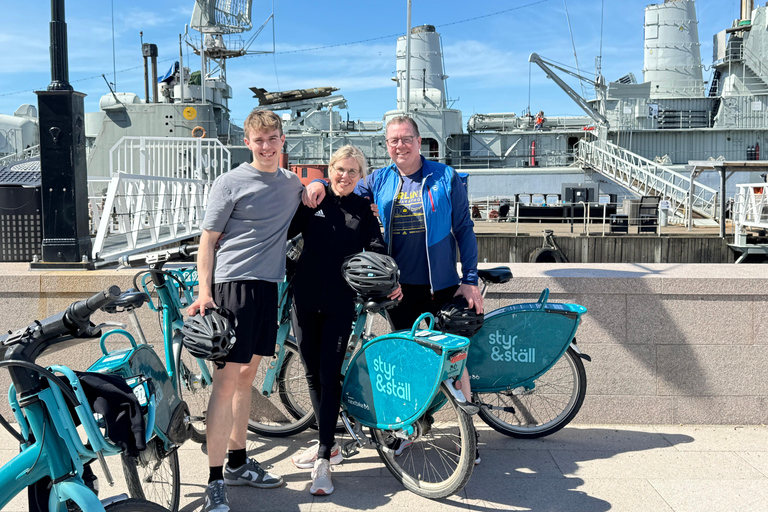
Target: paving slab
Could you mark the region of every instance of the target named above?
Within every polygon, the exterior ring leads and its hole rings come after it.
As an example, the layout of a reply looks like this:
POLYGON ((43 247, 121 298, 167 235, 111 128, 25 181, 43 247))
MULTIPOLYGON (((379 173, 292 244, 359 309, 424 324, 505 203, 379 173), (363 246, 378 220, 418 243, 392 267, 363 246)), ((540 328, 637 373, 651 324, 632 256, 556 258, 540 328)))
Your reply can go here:
MULTIPOLYGON (((285 478, 285 485, 276 489, 231 488, 229 495, 233 512, 258 510, 300 512, 363 510, 398 511, 516 511, 591 512, 612 511, 631 512, 768 511, 768 426, 606 425, 572 425, 546 438, 531 440, 513 439, 493 431, 476 419, 480 436, 481 464, 476 466, 469 482, 457 495, 441 500, 424 499, 408 491, 386 470, 373 449, 367 448, 333 469, 335 492, 326 498, 309 495, 310 471, 295 468, 289 459, 292 455, 306 448, 318 433, 310 430, 289 438, 249 437, 248 453, 285 478)), ((180 448, 181 476, 181 511, 200 511, 208 471, 205 447, 189 442, 180 448)), ((95 468, 104 497, 125 491, 119 459, 111 456, 108 461, 117 483, 110 489, 99 468, 95 468)), ((0 430, 0 465, 17 453, 14 440, 0 430)), ((24 492, 2 510, 18 512, 28 510, 24 492)))

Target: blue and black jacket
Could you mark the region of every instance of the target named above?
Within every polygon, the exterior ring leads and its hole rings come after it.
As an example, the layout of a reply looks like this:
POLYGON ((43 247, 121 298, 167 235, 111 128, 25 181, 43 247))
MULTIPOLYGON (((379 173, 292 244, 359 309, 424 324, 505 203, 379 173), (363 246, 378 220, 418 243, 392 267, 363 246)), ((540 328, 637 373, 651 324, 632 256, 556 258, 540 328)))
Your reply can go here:
MULTIPOLYGON (((478 250, 470 214, 467 194, 464 186, 454 169, 443 164, 427 160, 421 156, 423 177, 421 193, 425 222, 430 285, 433 292, 461 283, 474 285, 478 285, 477 268, 478 250), (457 242, 460 255, 463 275, 460 280, 456 270, 457 242)), ((394 204, 402 185, 402 179, 395 163, 374 171, 357 185, 355 192, 374 201, 378 205, 380 218, 385 228, 384 237, 391 251, 391 228, 394 204)))

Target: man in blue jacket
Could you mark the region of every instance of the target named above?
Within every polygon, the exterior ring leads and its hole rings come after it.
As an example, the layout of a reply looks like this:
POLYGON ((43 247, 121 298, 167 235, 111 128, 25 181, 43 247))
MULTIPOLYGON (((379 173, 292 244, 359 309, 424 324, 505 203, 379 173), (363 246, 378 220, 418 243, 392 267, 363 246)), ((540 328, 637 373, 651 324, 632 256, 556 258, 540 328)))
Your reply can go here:
MULTIPOLYGON (((478 288, 477 265, 478 251, 465 188, 454 169, 443 164, 427 160, 420 155, 421 139, 417 125, 414 120, 406 116, 399 116, 388 121, 386 129, 386 145, 393 164, 374 171, 358 184, 355 192, 370 199, 376 204, 385 230, 384 238, 401 271, 402 302, 389 312, 391 323, 396 330, 410 328, 419 315, 425 312, 435 313, 456 295, 463 295, 478 313, 483 312, 483 300, 478 288), (456 271, 457 244, 462 267, 462 277, 456 271)), ((324 187, 319 183, 312 183, 307 187, 304 202, 313 208, 323 197, 324 187)), ((468 375, 462 375, 462 388, 467 398, 471 399, 468 375)))

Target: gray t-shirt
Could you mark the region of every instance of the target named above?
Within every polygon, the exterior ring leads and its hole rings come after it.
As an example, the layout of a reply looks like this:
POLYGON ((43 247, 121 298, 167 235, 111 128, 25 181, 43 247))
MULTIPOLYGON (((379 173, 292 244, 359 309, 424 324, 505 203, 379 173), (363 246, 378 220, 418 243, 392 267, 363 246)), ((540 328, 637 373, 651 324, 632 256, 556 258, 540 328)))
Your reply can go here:
POLYGON ((244 162, 238 167, 218 177, 211 188, 202 229, 224 233, 217 252, 214 276, 215 282, 224 282, 256 279, 273 282, 282 282, 285 272, 286 244, 287 230, 300 201, 302 185, 297 175, 281 167, 274 173, 263 172, 244 162))

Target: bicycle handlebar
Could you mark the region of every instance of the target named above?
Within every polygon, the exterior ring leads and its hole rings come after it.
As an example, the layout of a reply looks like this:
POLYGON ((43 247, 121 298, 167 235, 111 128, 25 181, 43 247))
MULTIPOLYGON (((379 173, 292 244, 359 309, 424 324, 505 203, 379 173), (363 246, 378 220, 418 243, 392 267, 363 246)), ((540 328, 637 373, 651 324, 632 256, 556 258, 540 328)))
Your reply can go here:
POLYGON ((94 295, 88 299, 71 304, 67 311, 67 315, 68 319, 81 326, 88 321, 92 313, 115 300, 120 296, 121 292, 119 286, 113 285, 107 289, 94 295))
POLYGON ((94 268, 99 269, 118 265, 122 267, 137 267, 173 261, 184 261, 197 254, 199 247, 197 244, 186 244, 181 246, 150 253, 135 255, 124 256, 116 260, 95 262, 94 268))

